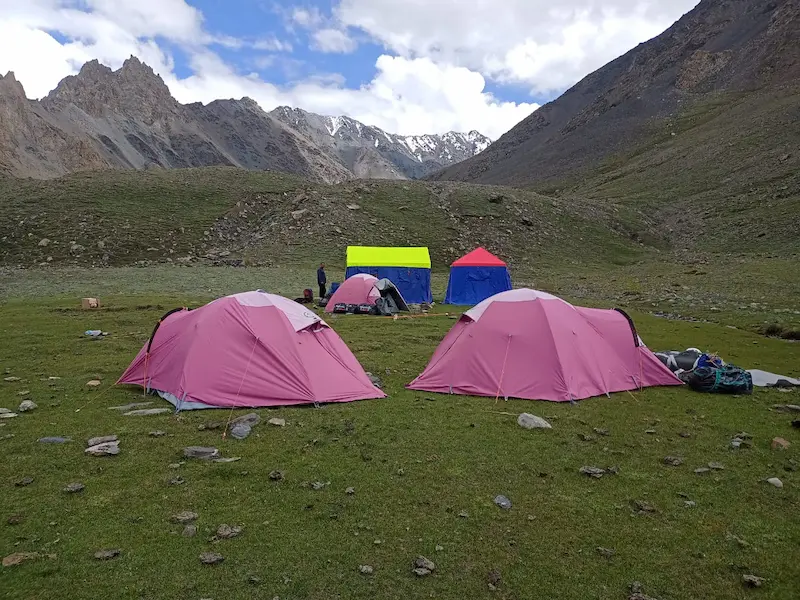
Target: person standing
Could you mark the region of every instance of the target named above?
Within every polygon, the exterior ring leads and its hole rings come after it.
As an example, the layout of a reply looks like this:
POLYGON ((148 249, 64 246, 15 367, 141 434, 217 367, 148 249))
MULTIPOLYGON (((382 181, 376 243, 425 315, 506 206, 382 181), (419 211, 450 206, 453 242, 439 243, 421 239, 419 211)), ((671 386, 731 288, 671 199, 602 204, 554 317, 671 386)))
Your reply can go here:
POLYGON ((317 280, 319 288, 319 295, 320 299, 325 298, 327 289, 326 288, 327 279, 326 278, 326 274, 324 270, 325 265, 320 263, 320 267, 317 271, 317 280))

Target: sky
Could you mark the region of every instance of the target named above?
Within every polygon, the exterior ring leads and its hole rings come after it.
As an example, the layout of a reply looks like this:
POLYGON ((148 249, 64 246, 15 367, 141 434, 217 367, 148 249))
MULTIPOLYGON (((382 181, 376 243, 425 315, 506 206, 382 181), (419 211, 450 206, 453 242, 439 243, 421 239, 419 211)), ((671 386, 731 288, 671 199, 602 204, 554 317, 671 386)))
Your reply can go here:
POLYGON ((66 76, 76 74, 84 63, 94 58, 115 70, 132 54, 149 65, 161 76, 178 102, 208 102, 221 98, 252 97, 267 111, 283 104, 326 115, 346 115, 394 134, 411 135, 477 130, 495 140, 545 102, 554 99, 586 75, 639 44, 657 35, 698 4, 696 0, 99 0, 0 0, 0 75, 12 70, 30 98, 43 98, 66 76))

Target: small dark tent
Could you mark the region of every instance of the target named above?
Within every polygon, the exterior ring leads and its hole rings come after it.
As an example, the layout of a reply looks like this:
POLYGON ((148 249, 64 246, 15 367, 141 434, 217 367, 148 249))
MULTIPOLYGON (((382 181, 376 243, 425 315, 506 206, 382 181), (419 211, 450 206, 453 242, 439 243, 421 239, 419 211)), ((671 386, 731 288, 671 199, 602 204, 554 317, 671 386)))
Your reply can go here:
POLYGON ((512 286, 507 264, 483 248, 479 247, 452 263, 445 300, 445 304, 464 305, 475 305, 498 293, 511 290, 512 286))

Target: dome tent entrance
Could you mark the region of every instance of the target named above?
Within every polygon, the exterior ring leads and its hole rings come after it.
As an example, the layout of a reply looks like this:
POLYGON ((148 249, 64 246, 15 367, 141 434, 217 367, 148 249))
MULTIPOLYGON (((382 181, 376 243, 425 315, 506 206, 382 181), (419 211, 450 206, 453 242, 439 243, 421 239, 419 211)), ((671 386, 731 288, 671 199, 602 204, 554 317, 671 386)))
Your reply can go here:
POLYGON ((445 304, 460 305, 474 305, 498 293, 511 290, 512 286, 510 277, 506 263, 483 248, 479 247, 452 263, 445 299, 445 304))
POLYGON ((415 390, 468 395, 558 401, 571 401, 650 386, 682 385, 681 381, 642 343, 627 315, 623 311, 577 307, 553 295, 529 289, 518 289, 495 295, 464 313, 437 348, 425 370, 406 387, 415 390))
POLYGON ((393 282, 406 302, 416 304, 432 302, 431 281, 431 263, 428 247, 381 247, 347 246, 347 260, 346 279, 358 273, 370 274, 378 279, 388 279, 393 282))
POLYGON ((357 273, 344 281, 328 300, 324 311, 329 313, 337 312, 337 307, 363 305, 370 305, 375 307, 373 314, 392 315, 402 311, 409 311, 408 307, 402 296, 391 281, 385 278, 380 280, 373 276, 365 273, 357 273))
POLYGON ((138 385, 156 392, 175 404, 178 410, 221 407, 261 407, 350 401, 385 397, 384 393, 374 387, 356 358, 337 334, 315 314, 301 305, 283 297, 259 291, 253 291, 220 298, 197 309, 172 311, 160 320, 149 340, 117 382, 138 385))

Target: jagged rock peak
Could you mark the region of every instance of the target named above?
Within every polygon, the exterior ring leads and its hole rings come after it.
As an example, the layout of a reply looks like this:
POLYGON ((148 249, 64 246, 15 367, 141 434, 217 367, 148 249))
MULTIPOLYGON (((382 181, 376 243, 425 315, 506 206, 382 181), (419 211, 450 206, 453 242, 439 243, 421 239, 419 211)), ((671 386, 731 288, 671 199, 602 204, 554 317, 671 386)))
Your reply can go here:
POLYGON ((9 71, 5 76, 0 75, 0 95, 8 95, 25 97, 24 89, 21 83, 17 80, 13 71, 9 71))

